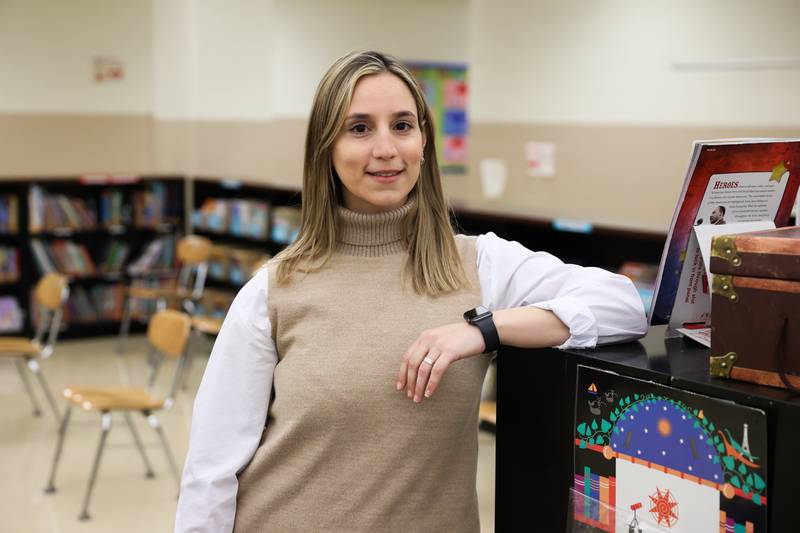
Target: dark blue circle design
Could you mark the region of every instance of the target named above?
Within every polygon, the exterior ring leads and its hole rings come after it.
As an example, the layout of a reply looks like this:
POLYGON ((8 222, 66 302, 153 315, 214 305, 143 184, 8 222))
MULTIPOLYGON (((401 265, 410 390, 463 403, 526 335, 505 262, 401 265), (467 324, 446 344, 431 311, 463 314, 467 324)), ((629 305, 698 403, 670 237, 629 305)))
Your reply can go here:
POLYGON ((706 432, 701 421, 693 414, 670 402, 656 399, 648 399, 631 405, 618 417, 611 433, 610 445, 613 451, 624 454, 681 472, 719 483, 725 483, 723 470, 718 453, 711 440, 714 437, 706 432), (660 420, 667 420, 670 430, 666 436, 659 431, 660 420))

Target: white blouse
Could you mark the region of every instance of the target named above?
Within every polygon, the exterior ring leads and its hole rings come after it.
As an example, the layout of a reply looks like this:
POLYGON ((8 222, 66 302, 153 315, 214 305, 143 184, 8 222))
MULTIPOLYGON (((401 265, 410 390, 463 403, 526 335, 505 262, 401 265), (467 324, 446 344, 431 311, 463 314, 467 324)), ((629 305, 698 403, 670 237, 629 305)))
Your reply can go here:
MULTIPOLYGON (((232 303, 215 343, 195 400, 189 448, 183 474, 175 528, 175 532, 231 532, 234 522, 238 484, 237 475, 251 460, 259 443, 266 421, 274 370, 278 360, 268 315, 268 270, 263 266, 240 291, 232 303)), ((530 306, 550 310, 569 328, 570 337, 560 348, 592 348, 596 345, 635 339, 645 335, 647 327, 642 301, 628 278, 597 268, 568 265, 546 252, 532 252, 516 242, 510 242, 490 233, 477 237, 477 263, 483 305, 491 310, 530 306)))

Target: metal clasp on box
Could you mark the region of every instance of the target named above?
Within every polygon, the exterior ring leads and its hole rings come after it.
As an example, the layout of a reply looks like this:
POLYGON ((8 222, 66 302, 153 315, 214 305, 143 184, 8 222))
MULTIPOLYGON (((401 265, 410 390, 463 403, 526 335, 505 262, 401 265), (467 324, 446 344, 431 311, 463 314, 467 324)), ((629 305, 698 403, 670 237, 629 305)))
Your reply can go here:
POLYGON ((740 266, 742 261, 738 254, 735 243, 735 236, 731 235, 721 235, 712 237, 711 254, 712 257, 718 257, 727 261, 736 267, 740 266))
POLYGON ((710 365, 709 370, 709 375, 716 377, 730 378, 731 371, 734 366, 738 356, 735 352, 730 352, 722 356, 710 356, 709 361, 710 365))
POLYGON ((717 294, 735 303, 738 301, 738 296, 733 288, 732 276, 728 275, 724 275, 714 274, 712 284, 712 294, 717 294))

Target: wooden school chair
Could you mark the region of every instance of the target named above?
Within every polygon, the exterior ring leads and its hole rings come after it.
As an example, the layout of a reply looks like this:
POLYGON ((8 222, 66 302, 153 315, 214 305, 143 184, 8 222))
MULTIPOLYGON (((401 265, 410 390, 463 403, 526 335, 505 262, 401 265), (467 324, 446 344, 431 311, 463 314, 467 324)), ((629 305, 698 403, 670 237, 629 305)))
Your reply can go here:
POLYGON ((163 447, 167 460, 178 485, 180 484, 180 474, 166 437, 154 412, 172 407, 181 378, 188 348, 191 325, 189 314, 174 310, 161 310, 152 316, 148 325, 147 338, 150 345, 162 357, 169 357, 177 360, 171 386, 166 398, 162 398, 154 392, 155 380, 160 364, 152 365, 148 388, 81 386, 71 386, 64 389, 63 395, 67 402, 67 408, 61 421, 55 453, 45 493, 55 493, 54 481, 72 410, 76 407, 88 412, 100 413, 101 425, 100 439, 92 465, 79 520, 89 520, 88 509, 107 437, 112 425, 112 413, 118 412, 122 414, 130 430, 146 470, 146 478, 154 477, 153 471, 131 417, 131 412, 140 412, 155 431, 163 447))
POLYGON ((34 298, 40 310, 40 318, 33 339, 22 337, 0 337, 0 358, 13 359, 26 390, 33 404, 35 416, 41 416, 41 410, 28 378, 28 370, 36 377, 55 417, 60 420, 60 414, 53 396, 41 370, 40 361, 49 357, 53 354, 59 331, 64 307, 69 294, 68 278, 60 273, 49 273, 41 278, 34 289, 34 298))
MULTIPOLYGON (((191 314, 196 304, 202 296, 205 284, 208 268, 208 260, 211 253, 212 245, 209 239, 195 235, 187 235, 179 240, 176 248, 176 256, 181 266, 177 278, 167 287, 130 285, 125 288, 125 298, 118 340, 117 353, 124 353, 124 345, 129 333, 134 307, 137 301, 146 301, 155 302, 158 310, 166 309, 170 303, 176 304, 191 314)), ((144 283, 158 283, 159 279, 145 278, 144 283)))

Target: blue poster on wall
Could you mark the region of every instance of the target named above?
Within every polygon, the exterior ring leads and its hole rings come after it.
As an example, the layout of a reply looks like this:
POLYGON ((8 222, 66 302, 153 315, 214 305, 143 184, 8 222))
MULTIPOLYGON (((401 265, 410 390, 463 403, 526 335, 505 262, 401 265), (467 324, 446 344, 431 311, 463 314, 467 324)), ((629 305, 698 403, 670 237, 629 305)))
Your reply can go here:
POLYGON ((433 116, 437 141, 437 157, 441 170, 445 174, 465 174, 468 156, 468 130, 467 109, 468 88, 466 78, 466 64, 412 62, 407 62, 407 65, 421 86, 433 116))

